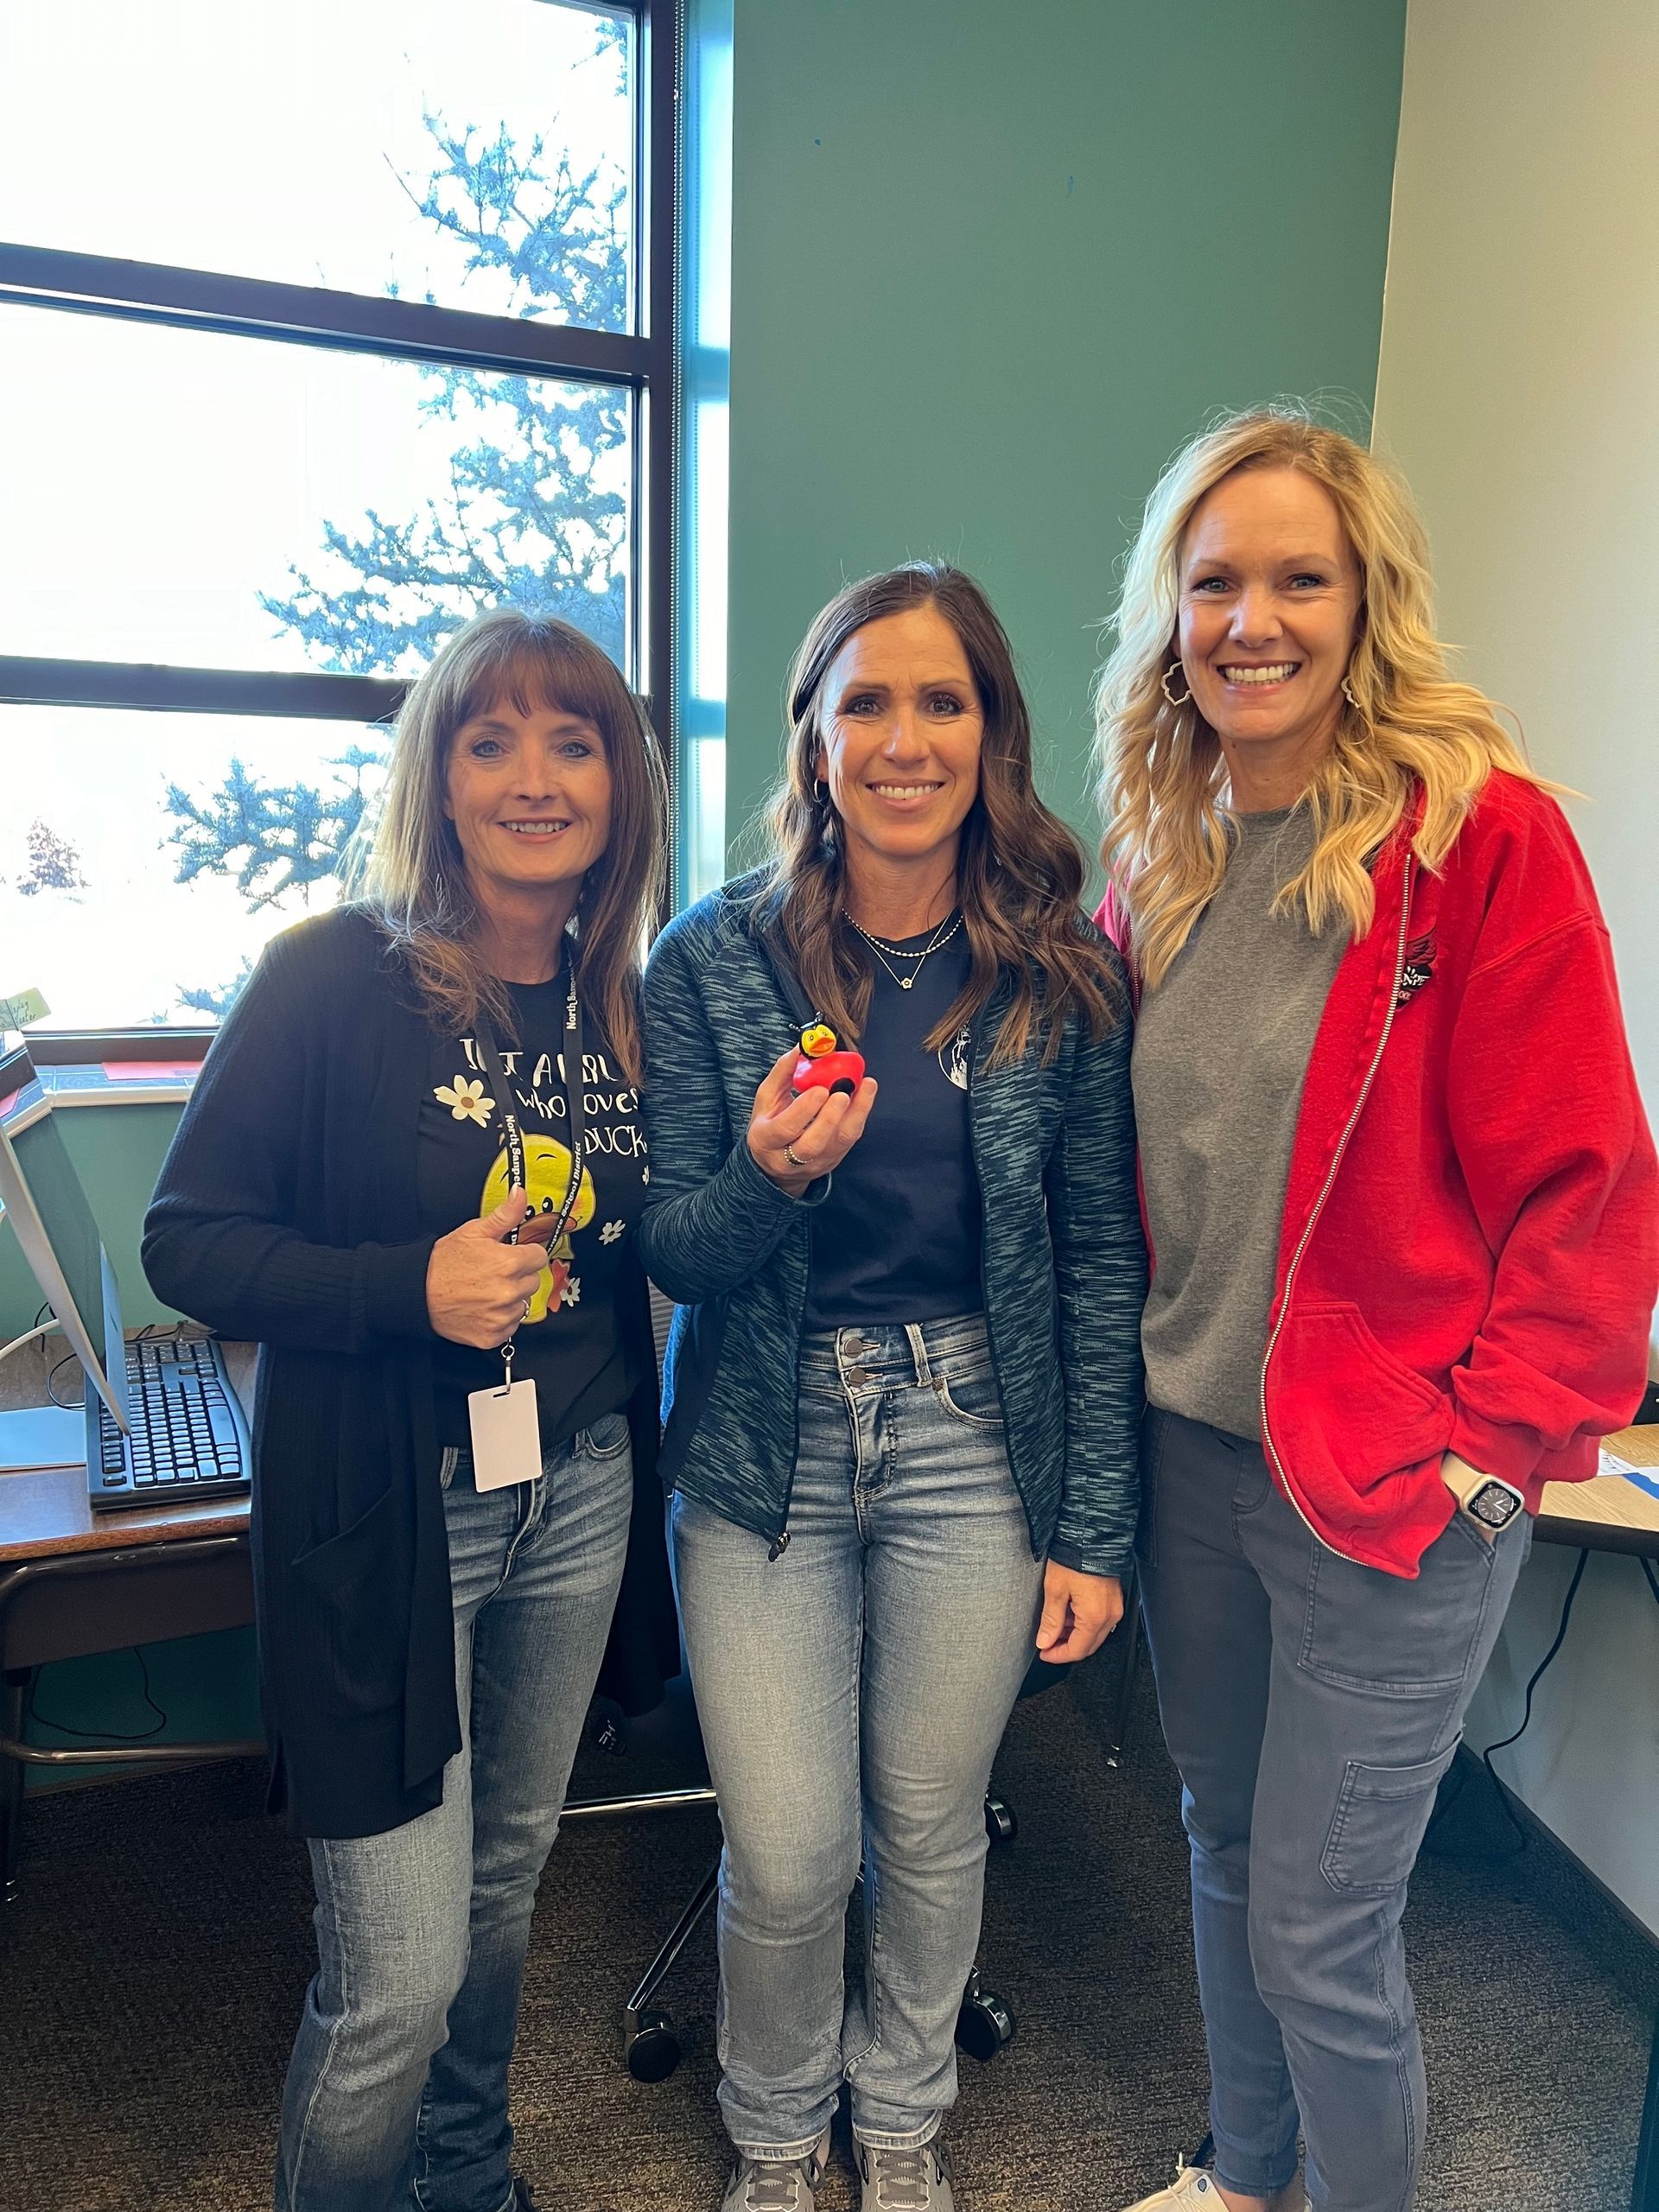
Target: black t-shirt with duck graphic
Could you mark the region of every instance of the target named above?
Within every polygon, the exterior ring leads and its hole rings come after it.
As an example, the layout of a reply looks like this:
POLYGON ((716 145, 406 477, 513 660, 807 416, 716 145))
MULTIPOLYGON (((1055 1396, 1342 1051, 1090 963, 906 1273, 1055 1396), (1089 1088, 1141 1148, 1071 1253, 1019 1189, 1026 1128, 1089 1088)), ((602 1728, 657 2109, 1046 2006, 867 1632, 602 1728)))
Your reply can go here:
MULTIPOLYGON (((631 1373, 617 1322, 615 1296, 626 1238, 642 1210, 649 1172, 638 1097, 586 1004, 582 1007, 584 1154, 582 1185, 566 1230, 551 1249, 514 1344, 513 1377, 535 1379, 543 1448, 550 1450, 625 1403, 640 1377, 631 1373)), ((417 1170, 423 1226, 442 1234, 495 1211, 508 1192, 507 1157, 499 1108, 474 1037, 435 1040, 421 1104, 417 1170)), ((563 975, 543 984, 509 986, 518 1020, 518 1044, 498 1039, 501 1063, 513 1091, 524 1148, 528 1200, 541 1211, 561 1210, 571 1171, 561 1046, 567 986, 563 975)), ((467 1395, 500 1382, 504 1366, 498 1351, 479 1351, 440 1338, 434 1362, 440 1440, 446 1445, 469 1446, 467 1395)))

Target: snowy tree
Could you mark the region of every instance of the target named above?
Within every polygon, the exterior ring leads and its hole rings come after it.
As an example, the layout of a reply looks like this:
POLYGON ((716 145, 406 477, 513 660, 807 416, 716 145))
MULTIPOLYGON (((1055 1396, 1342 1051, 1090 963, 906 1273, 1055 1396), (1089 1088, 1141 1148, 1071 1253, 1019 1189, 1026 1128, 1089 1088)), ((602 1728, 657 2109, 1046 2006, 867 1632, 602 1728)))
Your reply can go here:
POLYGON ((22 896, 34 896, 44 890, 68 890, 86 888, 86 880, 81 872, 79 851, 70 842, 49 828, 41 819, 33 821, 25 837, 27 861, 26 871, 17 880, 16 887, 22 896))
MULTIPOLYGON (((563 617, 594 638, 620 664, 625 652, 626 498, 619 461, 628 431, 627 395, 614 388, 441 365, 423 365, 423 416, 449 426, 454 437, 444 488, 411 513, 327 523, 318 556, 290 570, 287 589, 260 595, 281 631, 299 636, 321 670, 382 675, 418 672, 446 637, 478 611, 505 604, 563 617)), ((424 219, 459 246, 467 275, 488 271, 508 282, 512 312, 613 332, 628 327, 627 188, 602 164, 578 170, 541 135, 518 143, 505 128, 451 127, 439 113, 426 114, 433 163, 423 182, 402 181, 424 219)), ((231 877, 255 909, 330 878, 363 816, 383 752, 355 745, 333 764, 343 772, 335 786, 265 781, 236 759, 223 785, 204 798, 170 785, 167 798, 180 883, 207 874, 231 877)), ((596 18, 589 67, 606 72, 604 96, 626 99, 626 27, 596 18)), ((207 1012, 213 991, 181 995, 207 1012)))

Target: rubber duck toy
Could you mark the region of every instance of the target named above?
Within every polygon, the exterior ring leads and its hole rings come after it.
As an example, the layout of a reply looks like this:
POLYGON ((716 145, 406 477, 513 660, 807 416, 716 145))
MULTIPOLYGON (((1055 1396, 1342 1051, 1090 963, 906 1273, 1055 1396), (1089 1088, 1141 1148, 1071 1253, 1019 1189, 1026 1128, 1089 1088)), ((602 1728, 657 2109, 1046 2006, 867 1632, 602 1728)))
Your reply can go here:
POLYGON ((798 1094, 821 1088, 832 1093, 855 1094, 865 1074, 865 1060, 857 1052, 840 1049, 835 1031, 829 1025, 817 1020, 805 1025, 800 1034, 800 1056, 791 1076, 792 1087, 798 1094))

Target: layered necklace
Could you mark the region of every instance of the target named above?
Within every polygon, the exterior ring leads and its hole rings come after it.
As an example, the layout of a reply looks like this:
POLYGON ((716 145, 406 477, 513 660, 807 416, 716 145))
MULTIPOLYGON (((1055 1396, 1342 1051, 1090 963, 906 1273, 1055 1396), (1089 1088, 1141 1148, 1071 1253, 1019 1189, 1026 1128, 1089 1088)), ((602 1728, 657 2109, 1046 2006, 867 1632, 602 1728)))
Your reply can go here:
POLYGON ((962 927, 963 915, 959 909, 948 916, 936 929, 926 944, 918 950, 906 950, 874 936, 849 914, 845 918, 875 955, 881 966, 900 989, 908 992, 913 986, 926 959, 952 938, 962 927), (911 963, 908 973, 893 965, 894 961, 911 963))

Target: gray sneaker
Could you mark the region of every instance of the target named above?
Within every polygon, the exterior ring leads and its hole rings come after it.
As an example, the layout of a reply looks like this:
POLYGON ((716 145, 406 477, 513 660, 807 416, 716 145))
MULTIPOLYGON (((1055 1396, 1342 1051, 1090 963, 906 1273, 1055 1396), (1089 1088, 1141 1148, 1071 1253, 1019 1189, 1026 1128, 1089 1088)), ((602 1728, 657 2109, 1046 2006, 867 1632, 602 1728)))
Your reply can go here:
POLYGON ((906 2150, 882 2149, 855 2141, 855 2156, 861 2183, 861 2212, 955 2212, 949 2167, 943 2146, 936 2138, 920 2147, 906 2150))
POLYGON ((816 2192, 823 2177, 829 2156, 830 2136, 827 2127, 814 2148, 804 2158, 785 2161, 760 2161, 740 2154, 721 2200, 720 2212, 816 2212, 816 2192))

